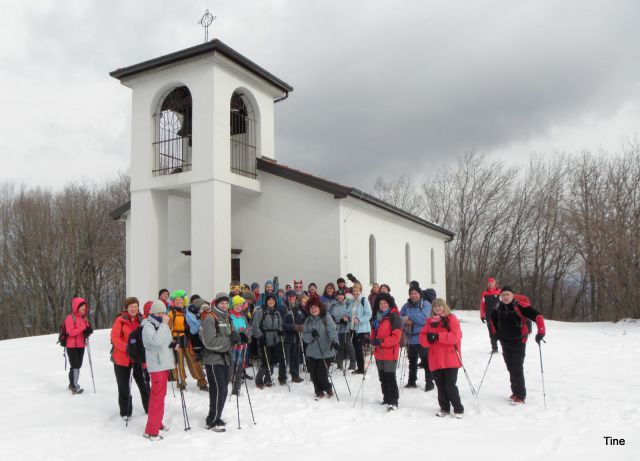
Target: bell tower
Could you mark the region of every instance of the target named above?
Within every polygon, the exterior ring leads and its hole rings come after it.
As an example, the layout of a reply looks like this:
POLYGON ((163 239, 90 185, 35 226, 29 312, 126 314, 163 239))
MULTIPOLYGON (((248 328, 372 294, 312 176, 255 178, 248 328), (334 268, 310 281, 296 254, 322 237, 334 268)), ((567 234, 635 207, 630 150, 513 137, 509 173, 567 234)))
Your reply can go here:
POLYGON ((231 194, 236 193, 260 193, 260 181, 256 167, 257 159, 263 156, 274 158, 274 103, 286 98, 294 88, 215 38, 209 42, 113 71, 110 75, 132 90, 131 187, 131 208, 127 224, 127 292, 144 297, 154 297, 160 288, 181 288, 210 300, 217 291, 227 291, 231 276, 231 194))

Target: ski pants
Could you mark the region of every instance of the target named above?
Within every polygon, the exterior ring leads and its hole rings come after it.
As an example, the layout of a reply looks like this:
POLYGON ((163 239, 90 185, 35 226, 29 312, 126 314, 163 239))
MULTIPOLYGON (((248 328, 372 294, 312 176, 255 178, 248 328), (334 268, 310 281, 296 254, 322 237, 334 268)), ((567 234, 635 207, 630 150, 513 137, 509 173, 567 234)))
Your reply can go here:
POLYGON ((273 384, 273 379, 272 379, 275 363, 278 363, 278 379, 282 381, 286 381, 286 367, 282 353, 282 346, 278 343, 272 346, 264 346, 260 348, 261 359, 259 368, 255 379, 257 385, 268 384, 273 384))
POLYGON ((69 378, 69 382, 71 386, 77 388, 79 387, 78 383, 80 368, 82 367, 85 348, 81 347, 79 348, 67 348, 66 351, 69 361, 70 367, 68 376, 69 378))
POLYGON ((146 370, 143 370, 140 363, 134 363, 128 366, 123 366, 114 364, 114 370, 116 378, 118 390, 118 403, 121 417, 131 416, 133 410, 130 383, 130 378, 132 373, 139 390, 143 406, 145 413, 148 413, 149 393, 150 392, 148 379, 145 376, 146 370))
POLYGON ((396 376, 397 360, 376 360, 376 365, 378 369, 379 380, 380 380, 384 403, 394 405, 398 405, 399 397, 398 384, 397 386, 396 376))
POLYGON ((429 370, 428 363, 428 348, 424 348, 419 344, 408 344, 406 347, 408 362, 408 384, 416 384, 418 371, 418 359, 420 359, 420 368, 423 368, 425 372, 425 382, 429 382, 433 380, 432 374, 429 370))
POLYGON ((328 377, 328 369, 332 359, 318 359, 307 356, 306 359, 310 378, 313 384, 315 395, 318 396, 323 394, 323 392, 332 392, 332 387, 328 377))
POLYGON ((209 412, 206 418, 206 424, 210 426, 214 425, 221 417, 228 392, 229 374, 230 369, 228 365, 206 365, 205 367, 208 381, 209 383, 209 412))
POLYGON ((293 342, 285 343, 286 360, 288 364, 290 373, 292 378, 299 377, 300 371, 301 354, 301 350, 300 345, 296 338, 293 342))
POLYGON ((364 343, 369 339, 369 333, 358 333, 353 335, 353 346, 355 351, 355 355, 357 367, 358 371, 364 373, 364 343))
POLYGON ((498 340, 496 335, 492 333, 491 326, 491 321, 490 321, 493 310, 493 308, 486 307, 485 310, 485 320, 489 335, 492 348, 492 350, 497 350, 497 348, 498 340))
POLYGON ((151 435, 158 435, 160 429, 163 425, 162 421, 164 415, 165 399, 169 374, 169 370, 150 373, 151 383, 151 392, 148 405, 148 417, 145 429, 145 433, 151 435))
POLYGON ((441 410, 449 413, 452 405, 453 407, 454 413, 463 413, 464 410, 456 383, 457 382, 458 368, 446 368, 432 371, 437 388, 438 398, 438 402, 441 410))
POLYGON ((356 355, 352 338, 351 330, 338 334, 339 342, 340 346, 337 352, 336 358, 336 362, 339 368, 341 368, 344 366, 344 362, 348 357, 349 361, 349 368, 355 369, 356 365, 356 355))
POLYGON ((526 347, 526 343, 521 342, 520 340, 512 341, 500 340, 501 344, 503 357, 510 376, 511 390, 513 395, 524 400, 526 397, 526 391, 524 373, 523 369, 526 347))

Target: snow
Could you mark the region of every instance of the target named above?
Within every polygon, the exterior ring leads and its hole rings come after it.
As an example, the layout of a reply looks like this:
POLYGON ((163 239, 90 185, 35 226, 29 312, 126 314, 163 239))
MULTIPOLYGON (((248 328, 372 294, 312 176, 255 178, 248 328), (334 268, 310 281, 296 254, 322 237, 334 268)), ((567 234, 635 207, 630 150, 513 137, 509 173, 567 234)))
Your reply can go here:
MULTIPOLYGON (((0 459, 59 460, 114 460, 126 458, 139 460, 218 459, 229 461, 259 457, 264 460, 386 459, 414 459, 419 458, 475 460, 485 459, 542 460, 571 459, 608 461, 639 459, 640 411, 640 322, 631 320, 615 323, 568 323, 547 321, 547 343, 542 345, 548 411, 544 409, 538 347, 532 339, 528 342, 525 369, 528 396, 525 406, 510 407, 508 376, 501 355, 494 356, 478 399, 473 398, 461 369, 458 384, 465 409, 465 419, 435 418, 438 407, 435 392, 424 393, 422 389, 401 390, 400 411, 389 413, 379 403, 382 397, 373 365, 365 382, 364 403, 352 407, 362 376, 348 376, 353 396, 349 396, 341 373, 333 374, 340 400, 314 401, 311 384, 291 384, 291 394, 285 385, 259 391, 251 380, 248 384, 257 423, 253 426, 244 388, 239 402, 242 429, 238 431, 235 398, 225 406, 226 433, 214 433, 203 428, 208 406, 208 394, 198 390, 192 378, 185 394, 192 430, 184 432, 179 393, 173 398, 170 385, 166 401, 165 422, 171 429, 160 442, 151 443, 141 437, 146 419, 134 384, 134 415, 127 428, 118 413, 115 377, 109 357, 109 330, 96 331, 92 338, 92 355, 97 393, 93 392, 87 354, 80 379, 84 394, 70 396, 62 353, 54 335, 0 341, 0 361, 5 367, 0 379, 0 459), (605 446, 604 436, 626 439, 626 446, 605 446)), ((485 327, 475 311, 458 312, 463 330, 463 359, 474 386, 478 386, 489 357, 490 346, 485 327)))

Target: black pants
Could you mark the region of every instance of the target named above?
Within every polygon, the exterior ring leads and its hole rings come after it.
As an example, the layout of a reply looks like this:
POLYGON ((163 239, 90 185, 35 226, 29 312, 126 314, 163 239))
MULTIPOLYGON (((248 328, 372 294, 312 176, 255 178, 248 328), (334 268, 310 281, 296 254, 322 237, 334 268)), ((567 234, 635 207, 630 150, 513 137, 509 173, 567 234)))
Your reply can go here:
POLYGON ((516 341, 508 341, 500 340, 504 360, 510 375, 511 390, 513 395, 524 400, 526 397, 526 391, 523 367, 526 348, 526 343, 522 343, 520 340, 516 341))
POLYGON ((492 350, 497 350, 497 346, 498 342, 497 336, 492 333, 491 327, 491 323, 490 321, 493 308, 486 308, 485 311, 485 318, 486 324, 488 331, 492 348, 492 350))
POLYGON ((367 333, 358 333, 353 335, 353 344, 355 351, 355 355, 358 372, 364 372, 364 349, 363 349, 365 341, 370 335, 367 333))
POLYGON ((85 348, 83 347, 81 348, 70 348, 66 349, 67 354, 69 361, 70 367, 68 376, 70 385, 74 387, 79 387, 78 385, 79 371, 83 363, 83 359, 85 348))
POLYGON ((332 387, 328 377, 328 368, 331 362, 331 359, 317 359, 307 356, 306 358, 308 370, 310 375, 310 378, 313 384, 316 396, 320 395, 324 392, 328 392, 332 391, 332 387))
POLYGON ((455 413, 463 413, 464 410, 456 383, 457 382, 458 368, 447 368, 432 371, 437 388, 438 396, 438 402, 441 410, 449 413, 452 405, 455 413))
POLYGON ((260 365, 256 377, 256 385, 269 384, 273 384, 273 379, 274 365, 278 364, 278 379, 282 381, 286 381, 286 367, 282 351, 282 347, 280 342, 273 346, 265 346, 260 348, 260 357, 261 355, 260 365))
POLYGON ((339 368, 342 368, 344 364, 343 361, 349 360, 349 368, 355 369, 356 361, 356 357, 353 342, 351 338, 352 334, 350 330, 339 334, 338 333, 339 343, 340 346, 337 352, 336 358, 336 362, 339 368))
POLYGON ((394 405, 398 405, 399 393, 396 378, 396 372, 397 362, 396 360, 390 361, 378 361, 377 359, 376 363, 383 396, 383 403, 394 405))
POLYGON ((425 382, 429 382, 433 380, 433 376, 429 370, 428 363, 428 348, 424 348, 419 344, 407 344, 407 353, 409 369, 408 380, 408 384, 416 384, 417 380, 418 360, 420 358, 420 368, 423 368, 425 372, 425 382))
POLYGON ((301 358, 301 349, 297 339, 293 340, 295 341, 289 343, 285 343, 286 359, 289 367, 289 371, 292 378, 299 377, 299 373, 301 358))
POLYGON ((147 373, 147 379, 145 379, 144 372, 140 364, 134 364, 127 366, 121 366, 114 363, 114 368, 118 389, 118 401, 120 412, 120 416, 131 416, 133 407, 130 385, 130 376, 133 371, 133 377, 139 390, 143 406, 145 413, 148 413, 148 406, 150 391, 150 387, 147 373))
POLYGON ((209 393, 209 412, 206 418, 206 424, 210 426, 213 425, 220 420, 228 393, 229 373, 230 369, 228 365, 206 365, 205 368, 208 381, 209 393))

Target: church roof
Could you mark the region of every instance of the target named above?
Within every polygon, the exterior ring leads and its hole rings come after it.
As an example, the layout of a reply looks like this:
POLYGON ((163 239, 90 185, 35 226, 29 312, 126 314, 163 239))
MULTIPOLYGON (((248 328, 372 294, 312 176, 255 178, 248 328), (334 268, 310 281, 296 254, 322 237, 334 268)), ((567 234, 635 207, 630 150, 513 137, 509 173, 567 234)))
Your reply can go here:
MULTIPOLYGON (((370 204, 404 218, 435 231, 448 237, 449 242, 454 237, 454 233, 444 228, 394 206, 374 196, 364 192, 356 188, 339 184, 284 165, 263 157, 257 159, 257 169, 261 171, 311 187, 334 195, 334 198, 338 199, 345 198, 349 196, 370 204)), ((111 219, 118 220, 126 213, 130 210, 130 200, 110 213, 111 219)))
POLYGON ((278 88, 282 91, 286 93, 293 91, 293 87, 286 83, 255 63, 239 53, 218 39, 213 39, 211 41, 159 57, 110 72, 110 76, 120 80, 133 76, 140 73, 202 55, 213 53, 219 53, 247 70, 278 88))

